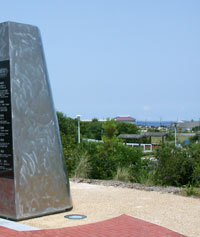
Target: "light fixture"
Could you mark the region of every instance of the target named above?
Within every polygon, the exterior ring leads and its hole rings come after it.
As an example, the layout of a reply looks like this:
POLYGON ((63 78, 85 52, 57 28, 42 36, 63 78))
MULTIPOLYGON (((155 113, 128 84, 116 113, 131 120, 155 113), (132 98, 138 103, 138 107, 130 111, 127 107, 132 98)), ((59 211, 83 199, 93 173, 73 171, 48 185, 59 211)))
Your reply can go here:
POLYGON ((79 214, 73 214, 69 215, 63 216, 68 219, 78 220, 87 218, 87 216, 79 214))

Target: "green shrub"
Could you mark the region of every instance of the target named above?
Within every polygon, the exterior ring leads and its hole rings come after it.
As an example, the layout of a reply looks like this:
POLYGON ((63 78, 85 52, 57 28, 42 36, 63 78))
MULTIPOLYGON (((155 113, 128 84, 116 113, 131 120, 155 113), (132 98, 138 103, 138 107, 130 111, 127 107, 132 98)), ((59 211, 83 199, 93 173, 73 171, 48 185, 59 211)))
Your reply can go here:
POLYGON ((200 158, 199 151, 199 147, 194 147, 187 149, 183 149, 175 147, 172 145, 165 145, 158 149, 156 153, 156 157, 158 161, 158 164, 156 168, 155 175, 155 181, 157 184, 166 185, 180 186, 188 184, 194 184, 197 180, 196 181, 197 178, 198 166, 200 158))
POLYGON ((134 165, 138 171, 140 167, 142 152, 140 149, 128 147, 118 142, 118 140, 114 139, 107 139, 109 140, 104 140, 105 142, 104 143, 84 142, 82 145, 82 149, 87 152, 89 158, 88 161, 89 162, 91 167, 90 178, 97 179, 111 179, 113 178, 113 174, 116 174, 118 167, 128 168, 130 165, 134 165))
MULTIPOLYGON (((77 120, 75 119, 69 118, 59 112, 57 114, 60 128, 60 132, 67 169, 70 177, 74 176, 97 179, 112 179, 114 173, 117 179, 148 184, 169 185, 179 186, 188 185, 193 185, 188 189, 192 192, 192 187, 198 187, 200 184, 200 143, 196 144, 191 144, 182 148, 178 148, 171 144, 166 144, 159 148, 155 153, 155 157, 157 161, 152 162, 146 158, 142 158, 144 155, 140 148, 134 148, 126 146, 115 136, 122 132, 138 132, 136 127, 128 125, 111 120, 101 123, 96 118, 90 123, 81 122, 81 136, 83 137, 99 139, 102 137, 103 141, 102 143, 89 142, 81 142, 81 144, 77 144, 77 120)), ((173 133, 170 133, 171 139, 173 142, 173 133)))
POLYGON ((192 175, 192 183, 196 186, 200 186, 200 163, 197 163, 194 168, 192 175))
POLYGON ((188 184, 189 185, 185 185, 185 192, 187 196, 200 196, 200 189, 197 188, 193 186, 188 184))
POLYGON ((137 166, 130 166, 131 174, 131 179, 133 182, 137 182, 143 184, 153 185, 154 183, 154 178, 155 166, 155 162, 150 160, 151 159, 145 158, 143 157, 140 162, 140 164, 137 168, 137 166))
POLYGON ((114 177, 115 180, 117 180, 125 182, 130 182, 131 178, 130 176, 130 172, 129 168, 123 167, 118 167, 117 170, 116 175, 114 177))
POLYGON ((74 177, 77 178, 89 178, 90 176, 91 167, 89 161, 89 159, 87 153, 83 153, 85 154, 81 154, 80 158, 78 160, 74 173, 74 177))
POLYGON ((144 169, 141 169, 139 174, 137 178, 137 182, 143 184, 149 185, 153 185, 155 184, 154 179, 154 172, 152 171, 148 171, 144 169))

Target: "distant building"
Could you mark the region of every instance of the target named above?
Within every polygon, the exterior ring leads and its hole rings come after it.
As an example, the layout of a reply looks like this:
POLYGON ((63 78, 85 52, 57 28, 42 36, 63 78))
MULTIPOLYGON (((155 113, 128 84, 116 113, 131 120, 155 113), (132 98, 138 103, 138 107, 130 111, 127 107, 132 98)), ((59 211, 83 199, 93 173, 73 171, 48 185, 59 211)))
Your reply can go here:
POLYGON ((172 124, 172 127, 175 127, 175 123, 177 128, 177 129, 183 131, 190 131, 193 129, 191 128, 199 127, 200 123, 199 121, 179 121, 177 122, 172 124))
POLYGON ((114 120, 120 122, 124 122, 134 124, 136 124, 136 119, 130 116, 118 116, 114 118, 114 120))
MULTIPOLYGON (((130 116, 118 116, 112 119, 119 122, 124 122, 134 124, 136 124, 136 119, 130 116)), ((83 119, 80 121, 85 122, 91 122, 95 119, 83 119)), ((108 120, 106 119, 96 119, 100 122, 105 122, 108 120)))

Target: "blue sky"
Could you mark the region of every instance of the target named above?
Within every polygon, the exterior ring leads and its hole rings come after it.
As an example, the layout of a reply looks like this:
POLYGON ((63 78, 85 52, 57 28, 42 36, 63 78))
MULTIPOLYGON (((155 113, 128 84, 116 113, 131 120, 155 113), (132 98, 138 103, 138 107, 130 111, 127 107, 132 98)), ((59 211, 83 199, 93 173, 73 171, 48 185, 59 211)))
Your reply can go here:
POLYGON ((41 31, 55 107, 72 118, 81 113, 82 118, 112 118, 118 115, 130 115, 139 120, 195 120, 199 120, 200 116, 200 6, 200 0, 136 0, 59 0, 55 1, 39 0, 7 0, 1 2, 0 22, 13 21, 36 25, 41 31))

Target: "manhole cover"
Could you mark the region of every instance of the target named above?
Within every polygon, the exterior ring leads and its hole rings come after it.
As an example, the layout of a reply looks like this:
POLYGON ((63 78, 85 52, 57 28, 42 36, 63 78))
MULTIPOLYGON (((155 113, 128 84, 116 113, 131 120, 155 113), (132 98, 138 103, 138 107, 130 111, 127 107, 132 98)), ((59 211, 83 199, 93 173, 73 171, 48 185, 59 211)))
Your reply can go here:
POLYGON ((73 214, 71 215, 67 215, 63 217, 70 219, 77 220, 83 219, 88 217, 87 216, 78 214, 73 214))

